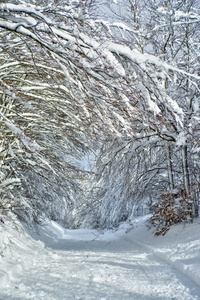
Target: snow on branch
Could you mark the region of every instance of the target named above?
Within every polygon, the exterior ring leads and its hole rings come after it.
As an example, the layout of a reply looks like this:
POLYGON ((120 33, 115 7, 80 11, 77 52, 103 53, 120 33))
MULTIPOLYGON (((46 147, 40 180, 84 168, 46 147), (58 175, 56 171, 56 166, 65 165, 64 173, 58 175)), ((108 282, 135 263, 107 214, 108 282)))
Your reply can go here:
POLYGON ((1 117, 5 120, 4 123, 11 131, 14 135, 19 137, 24 145, 28 150, 32 152, 39 151, 43 150, 43 148, 37 144, 37 142, 32 140, 24 134, 22 130, 18 127, 16 126, 7 118, 0 112, 1 117))
MULTIPOLYGON (((10 12, 20 13, 24 13, 32 15, 42 20, 46 23, 50 25, 51 24, 53 24, 52 20, 51 20, 44 15, 44 14, 39 11, 40 10, 39 6, 37 9, 35 9, 29 5, 26 6, 22 5, 17 5, 9 3, 5 4, 0 4, 0 8, 1 12, 9 13, 10 12)), ((28 18, 30 19, 26 19, 29 24, 33 26, 34 26, 38 23, 31 18, 32 19, 28 18)), ((6 18, 7 14, 4 15, 4 14, 0 16, 6 18)))

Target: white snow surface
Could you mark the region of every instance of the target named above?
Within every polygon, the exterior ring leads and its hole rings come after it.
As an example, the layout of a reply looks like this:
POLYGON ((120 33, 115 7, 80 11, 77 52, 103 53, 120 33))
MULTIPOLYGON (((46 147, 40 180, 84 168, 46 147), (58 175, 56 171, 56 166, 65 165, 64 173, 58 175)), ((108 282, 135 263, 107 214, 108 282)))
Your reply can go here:
POLYGON ((0 223, 0 299, 12 300, 39 299, 52 300, 77 299, 81 300, 98 299, 104 300, 115 299, 142 299, 146 300, 155 299, 178 299, 183 300, 200 299, 200 219, 196 219, 193 224, 182 224, 174 226, 165 236, 155 237, 152 230, 148 230, 145 222, 148 217, 142 217, 128 223, 124 223, 115 231, 102 231, 81 229, 77 230, 66 230, 55 222, 51 221, 37 227, 30 237, 30 230, 25 229, 16 219, 14 223, 7 217, 3 217, 5 223, 0 223))

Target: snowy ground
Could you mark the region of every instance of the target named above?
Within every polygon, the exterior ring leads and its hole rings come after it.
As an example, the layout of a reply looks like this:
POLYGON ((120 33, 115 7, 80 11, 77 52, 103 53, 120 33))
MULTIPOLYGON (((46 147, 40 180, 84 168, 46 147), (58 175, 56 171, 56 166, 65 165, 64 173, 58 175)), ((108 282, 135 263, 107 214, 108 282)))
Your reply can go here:
POLYGON ((52 300, 77 299, 81 300, 98 299, 105 300, 142 299, 146 300, 155 299, 178 299, 183 300, 200 299, 200 219, 191 225, 182 225, 174 226, 165 237, 154 237, 144 224, 144 218, 135 221, 131 224, 124 223, 117 231, 98 232, 94 230, 65 230, 53 221, 39 228, 34 236, 38 241, 30 237, 23 229, 17 221, 15 226, 5 217, 5 224, 0 223, 0 300, 12 300, 39 299, 52 300))

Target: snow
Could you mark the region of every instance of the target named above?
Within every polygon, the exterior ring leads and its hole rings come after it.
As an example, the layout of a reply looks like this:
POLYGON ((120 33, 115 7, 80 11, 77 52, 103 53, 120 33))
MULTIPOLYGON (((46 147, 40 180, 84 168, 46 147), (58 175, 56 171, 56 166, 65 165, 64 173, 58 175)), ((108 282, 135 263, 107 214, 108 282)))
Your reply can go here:
POLYGON ((152 55, 148 54, 147 53, 143 54, 136 50, 133 50, 129 47, 125 45, 121 45, 113 42, 109 42, 108 45, 108 50, 112 52, 112 53, 116 53, 118 55, 124 56, 131 60, 132 61, 138 64, 143 68, 145 68, 145 63, 149 63, 157 66, 158 67, 163 68, 163 62, 158 58, 152 55))
MULTIPOLYGON (((98 18, 99 19, 95 20, 95 23, 100 23, 104 25, 107 29, 110 33, 111 32, 110 29, 110 27, 116 27, 121 30, 124 31, 134 32, 136 31, 132 28, 121 22, 110 22, 107 20, 102 19, 98 18)), ((91 23, 92 25, 92 20, 94 24, 94 22, 92 19, 91 23)))
POLYGON ((16 299, 46 299, 50 300, 79 299, 99 299, 103 300, 116 299, 143 299, 147 300, 154 299, 178 299, 182 300, 199 299, 200 295, 200 234, 199 230, 200 218, 192 224, 183 224, 172 227, 166 236, 154 237, 153 232, 146 227, 145 221, 148 217, 139 218, 131 222, 123 223, 116 231, 101 231, 84 229, 74 230, 65 229, 54 221, 50 221, 36 228, 30 237, 30 229, 25 230, 16 219, 14 223, 7 217, 3 217, 5 223, 0 223, 0 262, 1 266, 0 273, 0 298, 9 300, 16 299))
POLYGON ((187 138, 187 137, 184 132, 180 132, 178 136, 177 135, 176 144, 178 146, 184 146, 186 144, 187 138))
POLYGON ((89 37, 82 33, 81 32, 80 37, 84 43, 90 46, 95 50, 97 50, 101 49, 101 52, 102 56, 106 58, 110 63, 117 71, 121 76, 125 76, 125 71, 121 63, 118 62, 118 61, 112 53, 110 52, 113 52, 108 50, 110 50, 109 47, 107 51, 106 47, 107 49, 107 45, 103 47, 102 46, 101 44, 93 39, 89 38, 89 37))
MULTIPOLYGON (((175 24, 179 23, 177 24, 181 23, 176 21, 179 20, 182 18, 182 19, 186 19, 186 20, 189 19, 196 20, 194 21, 199 22, 199 15, 195 13, 191 12, 190 13, 186 13, 182 11, 176 11, 175 14, 175 18, 176 22, 175 24)), ((185 22, 185 20, 183 21, 185 22)))
MULTIPOLYGON (((33 7, 31 8, 29 4, 29 6, 17 5, 9 3, 5 4, 0 4, 0 8, 3 12, 3 10, 7 11, 22 12, 32 14, 38 17, 39 18, 43 19, 47 24, 52 24, 52 21, 45 16, 40 12, 33 7)), ((33 25, 33 18, 29 19, 25 18, 30 21, 31 19, 31 23, 29 24, 33 25)))
POLYGON ((11 130, 14 135, 19 136, 22 142, 27 149, 31 151, 41 151, 43 149, 36 141, 32 140, 23 133, 23 131, 12 123, 11 123, 9 119, 7 118, 0 112, 0 114, 6 121, 4 122, 7 127, 11 130))
POLYGON ((164 62, 159 58, 153 55, 146 53, 143 54, 138 51, 135 49, 133 50, 129 47, 125 45, 122 45, 111 42, 109 42, 107 46, 107 49, 111 52, 123 56, 136 63, 143 69, 145 69, 145 64, 149 63, 150 64, 154 65, 159 68, 160 68, 160 71, 166 71, 171 70, 176 72, 196 79, 200 79, 200 76, 193 74, 187 72, 179 68, 173 66, 165 62, 164 62))
POLYGON ((22 181, 18 178, 11 178, 7 179, 1 182, 0 187, 1 188, 5 188, 6 186, 15 184, 19 185, 21 182, 22 181))
MULTIPOLYGON (((39 41, 37 37, 38 36, 34 34, 29 30, 28 29, 21 27, 23 26, 20 26, 25 24, 18 23, 14 23, 6 21, 0 20, 0 26, 3 28, 9 29, 9 30, 18 32, 24 35, 29 36, 33 39, 37 41, 39 41)), ((0 7, 1 9, 1 5, 0 7)))

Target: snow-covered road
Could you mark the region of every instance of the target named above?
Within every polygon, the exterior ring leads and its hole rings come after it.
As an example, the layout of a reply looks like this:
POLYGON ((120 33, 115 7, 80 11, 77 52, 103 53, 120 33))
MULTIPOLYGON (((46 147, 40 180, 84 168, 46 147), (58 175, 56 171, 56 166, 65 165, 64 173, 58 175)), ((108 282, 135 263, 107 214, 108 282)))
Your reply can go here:
MULTIPOLYGON (((76 251, 71 249, 64 251, 60 251, 56 250, 48 252, 48 255, 43 255, 38 258, 37 264, 34 265, 21 276, 20 276, 10 292, 5 299, 46 299, 50 300, 73 299, 143 299, 145 300, 150 299, 195 299, 181 281, 171 268, 164 263, 156 260, 152 255, 142 251, 135 246, 129 251, 122 251, 121 243, 105 247, 101 245, 95 251, 89 249, 94 247, 88 244, 88 250, 76 251), (113 253, 113 246, 115 246, 115 250, 113 253)), ((67 244, 65 248, 69 248, 67 244)))
MULTIPOLYGON (((28 299, 47 300, 68 300, 72 299, 93 300, 99 299, 103 300, 116 299, 140 300, 161 299, 178 299, 183 300, 200 299, 199 289, 191 282, 182 275, 167 264, 156 258, 151 251, 146 251, 135 244, 131 235, 127 234, 121 235, 117 237, 118 233, 100 238, 95 236, 95 231, 78 231, 78 235, 72 234, 68 236, 64 236, 59 225, 49 236, 42 234, 43 240, 48 247, 42 248, 36 252, 33 248, 34 244, 28 245, 33 249, 32 254, 25 252, 31 250, 20 244, 22 251, 22 261, 17 258, 22 267, 11 276, 11 284, 5 281, 7 287, 0 294, 0 300, 24 300, 28 299), (36 257, 29 257, 35 253, 36 257)), ((42 246, 40 241, 35 247, 42 246)))

